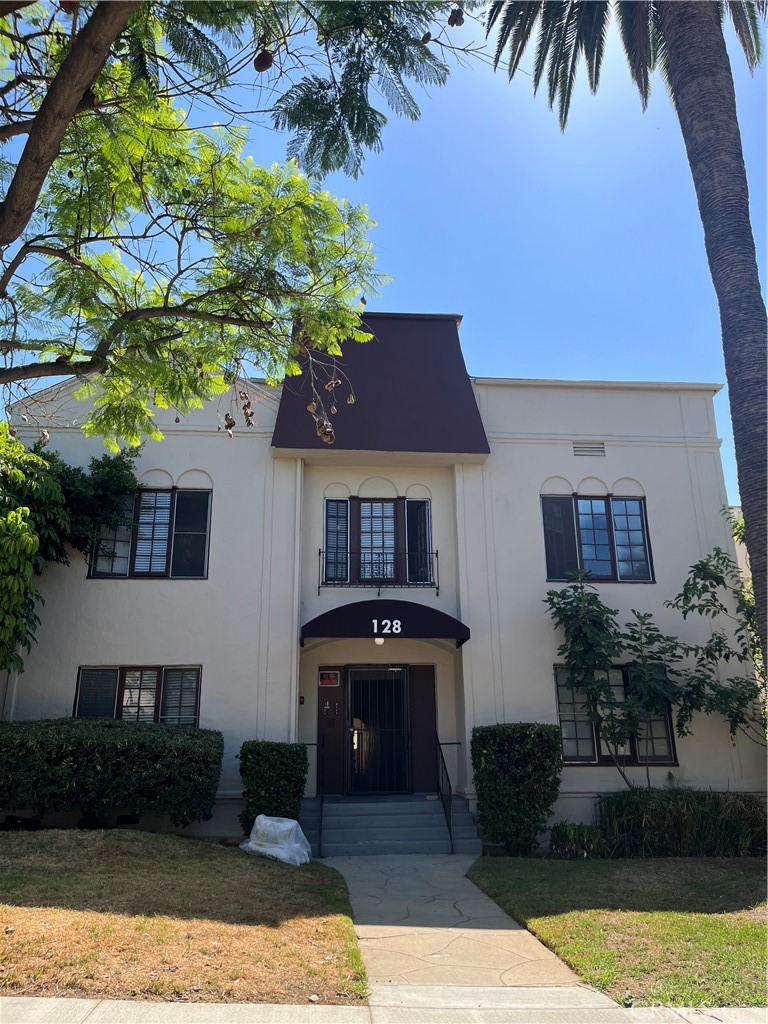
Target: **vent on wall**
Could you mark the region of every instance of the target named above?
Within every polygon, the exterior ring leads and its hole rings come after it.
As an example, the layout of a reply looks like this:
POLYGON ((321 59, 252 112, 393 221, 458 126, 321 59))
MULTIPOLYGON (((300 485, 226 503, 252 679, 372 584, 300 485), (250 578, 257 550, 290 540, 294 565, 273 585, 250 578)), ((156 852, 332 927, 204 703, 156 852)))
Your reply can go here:
POLYGON ((605 456, 605 442, 573 442, 573 452, 574 456, 605 456))

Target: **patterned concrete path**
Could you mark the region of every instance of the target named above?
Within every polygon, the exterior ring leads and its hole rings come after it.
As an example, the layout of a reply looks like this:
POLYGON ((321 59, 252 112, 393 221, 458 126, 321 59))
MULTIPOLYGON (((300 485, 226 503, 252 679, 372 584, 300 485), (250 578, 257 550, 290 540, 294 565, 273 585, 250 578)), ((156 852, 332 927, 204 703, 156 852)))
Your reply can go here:
POLYGON ((459 855, 383 856, 328 858, 323 862, 337 869, 345 878, 350 892, 355 925, 365 966, 375 992, 377 985, 526 986, 578 986, 579 978, 556 956, 500 908, 464 876, 476 857, 459 855))

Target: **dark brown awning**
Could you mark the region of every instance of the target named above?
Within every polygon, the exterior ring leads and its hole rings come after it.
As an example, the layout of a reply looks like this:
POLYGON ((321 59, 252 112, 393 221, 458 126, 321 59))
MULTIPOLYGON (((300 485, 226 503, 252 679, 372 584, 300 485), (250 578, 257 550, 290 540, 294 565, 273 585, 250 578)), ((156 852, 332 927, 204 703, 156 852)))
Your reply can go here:
POLYGON ((335 608, 316 617, 302 626, 300 640, 301 646, 307 638, 369 638, 382 637, 387 640, 408 639, 454 639, 458 648, 470 638, 470 629, 461 622, 440 610, 413 602, 396 600, 371 600, 352 603, 335 608))

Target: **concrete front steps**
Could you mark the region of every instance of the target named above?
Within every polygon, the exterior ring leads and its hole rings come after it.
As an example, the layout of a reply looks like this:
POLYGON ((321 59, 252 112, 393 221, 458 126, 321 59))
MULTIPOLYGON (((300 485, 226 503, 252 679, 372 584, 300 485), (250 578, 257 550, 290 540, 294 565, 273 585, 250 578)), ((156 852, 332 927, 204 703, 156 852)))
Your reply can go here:
MULTIPOLYGON (((312 846, 313 855, 326 857, 392 854, 451 854, 450 839, 442 803, 431 794, 415 794, 406 796, 353 796, 349 797, 327 796, 324 801, 322 825, 322 842, 320 838, 320 802, 319 798, 303 800, 299 823, 312 846)), ((481 844, 466 798, 454 796, 453 801, 453 819, 454 853, 481 854, 481 844)))

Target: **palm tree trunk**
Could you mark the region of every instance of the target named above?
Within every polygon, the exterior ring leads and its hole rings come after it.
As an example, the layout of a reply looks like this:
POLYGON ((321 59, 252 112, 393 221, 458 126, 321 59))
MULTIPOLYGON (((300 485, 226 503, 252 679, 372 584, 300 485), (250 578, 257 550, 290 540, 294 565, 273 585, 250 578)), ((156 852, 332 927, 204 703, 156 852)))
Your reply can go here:
POLYGON ((736 109, 734 86, 717 3, 669 0, 657 4, 667 51, 672 92, 695 185, 709 265, 718 300, 742 507, 755 594, 759 633, 763 651, 768 650, 768 631, 766 627, 766 526, 768 518, 766 499, 767 465, 766 406, 766 311, 761 292, 749 215, 748 189, 736 109))

